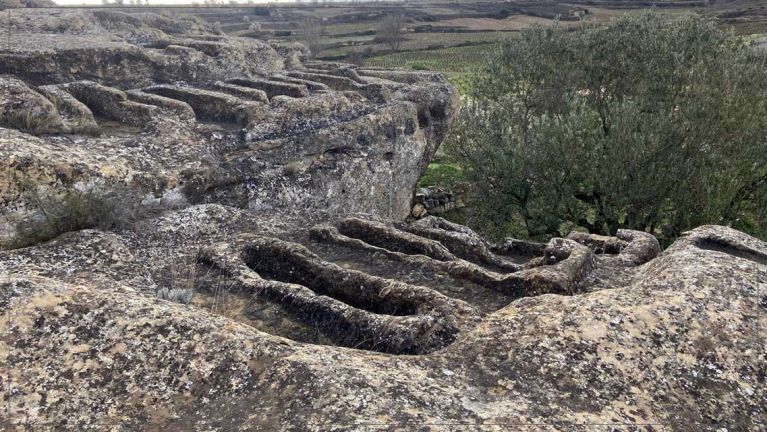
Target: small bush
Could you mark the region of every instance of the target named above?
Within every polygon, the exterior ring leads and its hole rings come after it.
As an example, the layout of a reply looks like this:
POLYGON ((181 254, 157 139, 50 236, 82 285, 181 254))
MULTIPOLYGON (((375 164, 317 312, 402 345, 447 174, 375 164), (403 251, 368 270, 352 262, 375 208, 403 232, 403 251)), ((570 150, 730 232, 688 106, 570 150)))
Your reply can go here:
POLYGON ((21 183, 22 194, 34 209, 34 213, 29 217, 16 225, 16 235, 8 248, 18 248, 30 246, 50 240, 65 232, 74 231, 88 228, 103 227, 113 225, 116 206, 114 200, 100 190, 92 189, 80 191, 69 191, 61 195, 39 191, 38 186, 26 181, 21 183))
POLYGON ((195 294, 198 282, 207 276, 198 274, 199 256, 200 258, 199 250, 196 250, 191 253, 177 256, 170 260, 169 264, 160 270, 151 280, 152 285, 159 288, 156 289, 156 297, 160 299, 186 304, 191 302, 195 294))
POLYGON ((31 246, 48 241, 66 232, 95 228, 104 230, 132 228, 138 221, 158 214, 167 209, 186 206, 186 200, 173 191, 166 192, 161 199, 148 204, 142 192, 114 185, 107 185, 98 183, 76 184, 73 189, 61 193, 43 188, 26 178, 17 178, 16 182, 23 200, 27 204, 31 214, 25 219, 15 225, 16 234, 9 242, 0 244, 2 248, 14 249, 31 246))
POLYGON ((351 51, 346 55, 345 62, 361 66, 364 62, 368 55, 365 51, 351 51))
POLYGON ((385 16, 378 24, 374 41, 385 44, 388 46, 391 51, 399 51, 401 45, 404 39, 406 20, 403 16, 393 14, 385 16))
POLYGON ((447 79, 456 89, 460 95, 468 94, 470 90, 471 82, 471 73, 449 73, 445 75, 447 79))
POLYGON ((0 113, 0 123, 4 124, 16 129, 22 130, 34 135, 38 135, 48 133, 54 133, 60 131, 62 124, 61 119, 53 112, 41 115, 37 115, 27 111, 21 111, 17 112, 0 113))
POLYGON ((305 19, 299 23, 300 34, 302 43, 307 46, 312 56, 317 56, 322 48, 322 42, 325 31, 325 27, 322 21, 318 19, 305 19))

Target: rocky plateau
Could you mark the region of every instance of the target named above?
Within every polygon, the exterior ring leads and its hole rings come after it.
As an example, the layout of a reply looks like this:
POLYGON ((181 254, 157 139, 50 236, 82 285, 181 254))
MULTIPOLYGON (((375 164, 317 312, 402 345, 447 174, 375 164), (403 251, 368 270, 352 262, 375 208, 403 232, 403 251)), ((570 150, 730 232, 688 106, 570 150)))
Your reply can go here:
POLYGON ((0 323, 4 337, 0 341, 0 424, 7 430, 32 431, 533 431, 767 431, 767 243, 723 226, 703 226, 686 233, 664 251, 651 234, 620 229, 613 238, 578 232, 542 243, 511 239, 495 244, 462 226, 421 211, 413 216, 417 181, 445 137, 458 107, 458 95, 440 74, 380 70, 308 60, 306 48, 223 35, 199 20, 145 13, 76 9, 13 9, 0 19, 11 31, 10 48, 0 53, 3 91, 0 103, 0 323))

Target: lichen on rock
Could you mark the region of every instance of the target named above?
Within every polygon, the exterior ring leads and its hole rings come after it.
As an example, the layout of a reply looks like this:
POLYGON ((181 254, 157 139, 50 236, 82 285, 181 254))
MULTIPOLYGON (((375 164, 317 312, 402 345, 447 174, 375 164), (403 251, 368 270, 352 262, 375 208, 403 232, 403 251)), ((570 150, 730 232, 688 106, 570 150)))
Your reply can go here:
POLYGON ((599 425, 620 430, 764 430, 767 426, 767 344, 767 243, 725 227, 705 226, 688 232, 663 252, 651 234, 621 229, 614 237, 575 233, 543 243, 509 239, 496 245, 464 226, 433 216, 410 221, 417 181, 447 132, 457 105, 455 92, 439 74, 395 72, 305 60, 305 49, 217 35, 202 23, 147 14, 63 9, 46 11, 15 11, 9 24, 23 43, 0 57, 13 73, 2 78, 10 90, 1 98, 0 189, 2 242, 13 242, 23 224, 78 213, 87 196, 105 206, 112 224, 75 227, 29 247, 0 250, 0 321, 7 337, 0 339, 2 424, 10 430, 326 431, 331 430, 579 430, 599 425))

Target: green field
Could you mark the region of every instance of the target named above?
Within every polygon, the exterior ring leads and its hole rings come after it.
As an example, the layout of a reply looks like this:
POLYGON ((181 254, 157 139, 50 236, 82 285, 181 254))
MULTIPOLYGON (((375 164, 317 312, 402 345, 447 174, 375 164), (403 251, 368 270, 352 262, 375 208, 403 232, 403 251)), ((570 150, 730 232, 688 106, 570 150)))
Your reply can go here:
MULTIPOLYGON (((188 10, 209 23, 216 23, 227 33, 278 42, 305 42, 304 30, 307 20, 319 21, 322 36, 315 57, 321 60, 352 62, 370 67, 439 71, 452 74, 468 73, 478 64, 494 43, 518 35, 521 30, 537 25, 555 24, 572 30, 584 24, 606 23, 622 15, 639 13, 649 7, 647 1, 615 0, 592 0, 581 2, 533 2, 525 0, 485 0, 480 2, 416 0, 399 3, 350 2, 341 4, 314 2, 301 2, 249 7, 199 7, 188 10), (397 53, 391 53, 391 48, 375 37, 380 23, 388 14, 405 16, 404 39, 397 53), (260 23, 257 31, 249 30, 250 23, 260 23)), ((731 0, 725 1, 669 0, 657 2, 657 13, 670 16, 693 13, 703 14, 745 36, 767 33, 767 7, 762 0, 731 0)))
POLYGON ((432 70, 432 71, 464 73, 473 71, 496 48, 496 43, 479 45, 452 47, 440 49, 416 51, 401 52, 377 56, 366 59, 363 64, 364 66, 391 69, 432 70))
MULTIPOLYGON (((410 33, 405 36, 398 54, 413 51, 434 51, 452 47, 467 45, 478 45, 496 42, 513 36, 517 33, 505 32, 450 33, 410 33)), ((323 40, 324 48, 317 57, 327 59, 338 59, 355 52, 361 52, 365 51, 374 55, 382 55, 389 52, 389 48, 386 44, 375 43, 373 35, 365 36, 327 37, 323 40)), ((296 42, 301 40, 297 37, 296 42)))

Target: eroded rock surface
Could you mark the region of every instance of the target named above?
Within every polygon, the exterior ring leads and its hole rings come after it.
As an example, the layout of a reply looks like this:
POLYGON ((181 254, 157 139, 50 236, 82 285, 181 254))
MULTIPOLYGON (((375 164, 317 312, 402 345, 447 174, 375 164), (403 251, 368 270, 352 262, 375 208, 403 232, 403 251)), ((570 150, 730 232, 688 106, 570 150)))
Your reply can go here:
POLYGON ((359 69, 350 65, 305 61, 300 47, 273 47, 263 42, 222 37, 199 22, 149 14, 61 9, 45 11, 12 11, 9 25, 26 41, 0 58, 13 71, 0 104, 0 191, 4 242, 31 232, 15 229, 30 220, 57 220, 65 215, 44 202, 45 197, 65 196, 69 207, 99 210, 81 197, 106 190, 112 223, 97 230, 69 224, 69 232, 33 246, 0 251, 0 342, 2 426, 10 430, 259 431, 398 430, 698 430, 759 431, 767 429, 767 244, 726 227, 704 226, 685 234, 664 252, 651 234, 623 230, 610 237, 579 233, 541 243, 509 239, 496 245, 464 227, 434 216, 406 222, 419 175, 446 134, 455 109, 455 94, 440 75, 359 69))
POLYGON ((145 222, 143 229, 112 233, 82 230, 40 246, 1 253, 4 320, 12 313, 5 363, 12 367, 3 402, 11 405, 14 419, 30 425, 53 424, 54 428, 152 430, 451 430, 449 425, 468 424, 476 430, 498 430, 498 425, 543 424, 546 430, 571 430, 574 424, 640 424, 648 430, 760 430, 764 427, 767 308, 767 244, 725 227, 706 226, 688 233, 660 255, 651 236, 625 231, 621 239, 577 236, 572 240, 553 239, 539 256, 529 254, 527 244, 494 257, 516 262, 518 269, 498 271, 476 255, 458 259, 461 249, 455 239, 442 245, 452 257, 424 255, 400 242, 431 244, 436 241, 410 232, 414 226, 374 219, 348 237, 338 232, 347 219, 328 223, 324 217, 303 219, 249 212, 218 205, 203 205, 169 213, 145 222), (159 285, 195 289, 195 299, 188 306, 154 298, 159 285), (511 278, 521 281, 511 291, 500 281, 511 278), (605 252, 603 244, 621 245, 605 252))
POLYGON ((279 52, 262 41, 213 35, 197 21, 182 21, 175 28, 167 17, 106 11, 20 10, 12 13, 13 49, 0 55, 0 61, 14 74, 3 79, 11 90, 3 96, 1 121, 3 140, 0 146, 0 195, 7 208, 18 209, 17 214, 4 214, 2 222, 12 225, 32 210, 21 190, 21 183, 61 194, 77 184, 117 185, 134 191, 141 197, 178 191, 190 203, 215 202, 256 210, 277 208, 289 213, 328 209, 331 213, 367 212, 403 219, 410 211, 413 186, 443 138, 457 105, 455 90, 434 74, 387 75, 342 64, 316 63, 294 64, 297 50, 279 52))

